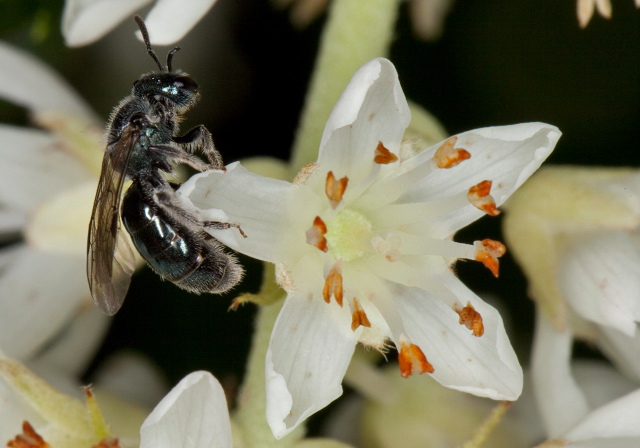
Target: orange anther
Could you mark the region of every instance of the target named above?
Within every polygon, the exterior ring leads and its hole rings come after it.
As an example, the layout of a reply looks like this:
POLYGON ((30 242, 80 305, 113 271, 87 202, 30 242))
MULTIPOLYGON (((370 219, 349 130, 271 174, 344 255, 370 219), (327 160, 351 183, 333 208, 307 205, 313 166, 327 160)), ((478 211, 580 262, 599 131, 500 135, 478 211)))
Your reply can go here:
POLYGON ((499 263, 498 258, 506 253, 506 247, 501 243, 497 241, 489 239, 484 239, 486 240, 473 242, 476 249, 475 260, 483 263, 493 274, 497 278, 499 275, 499 263))
POLYGON ((483 335, 484 331, 483 320, 481 314, 477 312, 469 301, 466 306, 461 309, 458 305, 454 310, 459 316, 459 324, 464 325, 470 330, 472 330, 473 336, 479 337, 483 335))
POLYGON ((426 357, 420 348, 416 345, 408 343, 402 343, 398 358, 401 375, 406 378, 415 373, 433 373, 435 368, 427 361, 426 357))
POLYGON ((351 327, 354 332, 359 326, 369 327, 370 329, 371 324, 364 310, 359 303, 355 297, 354 297, 352 301, 353 312, 352 315, 352 322, 351 327))
POLYGON ((7 442, 7 446, 13 448, 50 448, 50 446, 33 428, 28 421, 24 421, 22 426, 23 434, 17 435, 16 438, 7 442))
POLYGON ((117 438, 105 438, 98 443, 98 445, 95 445, 91 448, 122 448, 117 438))
POLYGON ((454 167, 463 161, 468 159, 472 156, 468 151, 462 148, 454 148, 458 138, 454 136, 446 140, 436 151, 433 157, 433 159, 437 167, 446 169, 454 167))
POLYGON ((347 187, 348 181, 348 177, 344 177, 338 180, 337 181, 332 171, 329 171, 327 175, 325 186, 325 193, 329 200, 332 207, 335 209, 342 200, 343 195, 347 187))
POLYGON ((326 253, 328 249, 326 238, 324 236, 327 232, 327 227, 323 220, 318 216, 314 220, 313 225, 305 232, 306 238, 307 243, 316 247, 326 253))
POLYGON ((342 265, 341 260, 337 260, 331 268, 329 274, 326 278, 323 290, 323 297, 326 303, 330 303, 331 295, 335 297, 337 303, 342 307, 343 301, 343 279, 341 273, 341 269, 342 265))
POLYGON ((383 144, 380 140, 374 154, 374 162, 380 164, 387 164, 395 162, 398 160, 398 156, 389 151, 383 144))
POLYGON ((469 201, 477 208, 491 216, 496 216, 500 214, 500 210, 498 210, 494 199, 490 194, 491 186, 493 181, 485 180, 470 188, 467 195, 469 201))

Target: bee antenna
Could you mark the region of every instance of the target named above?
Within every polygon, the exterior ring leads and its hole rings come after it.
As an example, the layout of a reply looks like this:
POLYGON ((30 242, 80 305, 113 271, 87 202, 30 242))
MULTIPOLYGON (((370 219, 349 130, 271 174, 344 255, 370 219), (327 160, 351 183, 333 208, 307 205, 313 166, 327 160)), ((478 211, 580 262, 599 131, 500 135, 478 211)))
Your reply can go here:
POLYGON ((168 53, 167 58, 167 68, 170 73, 172 70, 172 63, 173 55, 181 49, 180 47, 175 47, 168 53))
POLYGON ((144 42, 145 42, 148 54, 152 57, 159 67, 160 71, 165 71, 165 69, 162 65, 157 56, 151 47, 149 36, 146 26, 142 18, 138 15, 134 15, 134 19, 138 25, 140 29, 144 42))

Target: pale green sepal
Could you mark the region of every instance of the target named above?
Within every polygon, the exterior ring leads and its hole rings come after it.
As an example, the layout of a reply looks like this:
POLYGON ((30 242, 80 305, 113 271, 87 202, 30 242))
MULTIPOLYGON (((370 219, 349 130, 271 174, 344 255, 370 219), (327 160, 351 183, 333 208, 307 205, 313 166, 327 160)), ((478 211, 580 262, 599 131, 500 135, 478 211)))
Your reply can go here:
POLYGON ((411 110, 411 122, 405 132, 404 140, 416 139, 416 145, 421 148, 427 148, 438 142, 445 140, 449 135, 446 131, 443 125, 439 122, 437 118, 421 106, 411 101, 408 101, 410 112, 411 110))
POLYGON ((281 180, 291 180, 289 173, 289 165, 283 161, 272 157, 260 156, 256 157, 251 157, 240 161, 243 166, 248 170, 254 173, 267 177, 269 177, 281 180))

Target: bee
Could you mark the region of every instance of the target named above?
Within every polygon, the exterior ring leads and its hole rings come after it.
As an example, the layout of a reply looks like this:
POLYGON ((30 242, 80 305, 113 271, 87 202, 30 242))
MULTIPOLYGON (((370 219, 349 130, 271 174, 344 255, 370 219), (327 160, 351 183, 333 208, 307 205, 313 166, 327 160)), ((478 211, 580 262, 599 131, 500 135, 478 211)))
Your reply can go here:
POLYGON ((186 164, 199 171, 214 169, 224 170, 221 156, 214 146, 210 132, 201 124, 182 136, 178 136, 178 124, 182 115, 195 104, 199 96, 197 82, 185 72, 172 69, 172 58, 180 48, 176 47, 168 53, 164 68, 151 47, 148 32, 142 19, 136 15, 135 19, 141 31, 148 53, 160 69, 143 75, 134 82, 131 95, 122 100, 113 111, 108 122, 106 134, 107 143, 89 227, 87 249, 87 273, 90 290, 95 303, 106 315, 114 315, 123 304, 135 266, 135 258, 126 235, 120 232, 121 220, 136 249, 156 273, 185 290, 196 293, 222 293, 236 285, 244 273, 234 256, 224 252, 221 244, 205 232, 205 228, 226 229, 235 228, 246 238, 238 224, 202 220, 184 204, 176 192, 179 185, 168 181, 163 173, 174 174, 176 164, 186 164), (121 195, 126 177, 133 181, 124 195, 121 195), (207 158, 208 164, 194 154, 198 150, 207 158))

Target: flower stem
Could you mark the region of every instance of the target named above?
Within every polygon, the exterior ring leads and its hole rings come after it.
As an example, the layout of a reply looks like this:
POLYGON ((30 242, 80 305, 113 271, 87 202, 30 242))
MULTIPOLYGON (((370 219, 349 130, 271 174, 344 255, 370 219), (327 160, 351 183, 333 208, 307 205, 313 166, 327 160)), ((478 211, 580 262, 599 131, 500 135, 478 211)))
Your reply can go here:
POLYGON ((324 126, 334 105, 353 74, 361 65, 376 57, 387 56, 397 15, 399 1, 393 0, 334 0, 330 6, 328 19, 322 38, 314 72, 312 76, 299 127, 293 147, 291 162, 291 175, 295 175, 304 165, 317 159, 317 152, 324 126))

